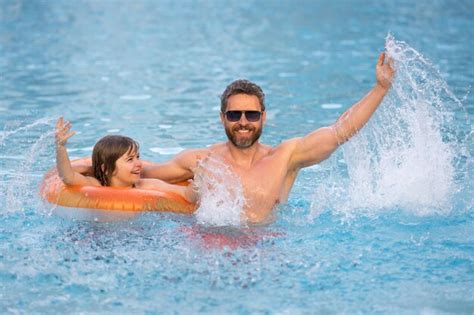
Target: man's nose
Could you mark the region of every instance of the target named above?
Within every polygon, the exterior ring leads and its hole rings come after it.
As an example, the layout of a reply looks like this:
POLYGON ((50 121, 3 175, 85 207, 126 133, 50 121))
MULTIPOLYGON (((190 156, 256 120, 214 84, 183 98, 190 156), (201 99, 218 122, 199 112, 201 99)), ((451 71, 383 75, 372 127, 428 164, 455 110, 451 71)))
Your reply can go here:
POLYGON ((247 124, 248 122, 248 121, 246 117, 245 112, 242 112, 242 114, 239 120, 239 123, 243 124, 247 124))

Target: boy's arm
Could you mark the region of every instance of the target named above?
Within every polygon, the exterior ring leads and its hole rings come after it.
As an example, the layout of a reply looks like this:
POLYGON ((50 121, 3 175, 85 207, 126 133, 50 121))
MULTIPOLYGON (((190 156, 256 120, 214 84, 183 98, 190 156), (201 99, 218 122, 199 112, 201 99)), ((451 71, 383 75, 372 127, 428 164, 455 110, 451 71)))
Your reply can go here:
POLYGON ((71 125, 69 121, 64 121, 63 117, 60 117, 56 124, 56 130, 55 134, 56 140, 56 163, 59 176, 63 182, 67 185, 92 185, 96 186, 99 184, 97 180, 91 177, 85 176, 77 172, 75 172, 71 165, 68 154, 66 148, 67 140, 73 136, 76 132, 70 132, 71 125))
POLYGON ((74 171, 81 174, 85 176, 89 176, 93 177, 92 161, 91 158, 82 158, 79 160, 75 160, 71 161, 71 165, 74 171))
POLYGON ((306 167, 322 161, 330 156, 337 148, 340 145, 347 141, 363 127, 381 103, 385 95, 389 90, 394 73, 389 61, 384 64, 385 55, 383 52, 379 57, 376 68, 376 74, 377 82, 374 88, 365 96, 340 116, 338 120, 331 126, 318 129, 304 137, 289 141, 294 141, 294 148, 290 162, 290 168, 297 168, 306 167))

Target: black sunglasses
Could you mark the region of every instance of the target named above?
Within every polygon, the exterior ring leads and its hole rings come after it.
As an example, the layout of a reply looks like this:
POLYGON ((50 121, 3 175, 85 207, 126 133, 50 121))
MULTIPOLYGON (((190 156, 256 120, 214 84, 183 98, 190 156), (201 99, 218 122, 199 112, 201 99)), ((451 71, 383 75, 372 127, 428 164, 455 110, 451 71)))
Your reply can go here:
POLYGON ((231 111, 227 111, 224 113, 227 120, 231 122, 236 122, 240 120, 242 116, 242 114, 244 114, 247 121, 252 122, 256 122, 260 120, 262 112, 253 110, 248 111, 230 110, 231 111))

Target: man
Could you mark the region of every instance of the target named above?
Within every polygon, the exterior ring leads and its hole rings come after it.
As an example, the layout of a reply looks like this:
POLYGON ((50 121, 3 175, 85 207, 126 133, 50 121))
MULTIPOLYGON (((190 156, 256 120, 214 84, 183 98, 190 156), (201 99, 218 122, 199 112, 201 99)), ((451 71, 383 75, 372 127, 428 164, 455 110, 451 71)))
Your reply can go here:
POLYGON ((268 217, 276 204, 287 201, 288 196, 300 169, 316 164, 326 159, 343 143, 350 139, 369 119, 382 101, 390 87, 394 72, 389 62, 384 63, 385 54, 381 53, 376 66, 376 84, 369 93, 344 113, 333 125, 318 129, 303 137, 290 139, 273 148, 258 142, 266 118, 264 94, 259 86, 246 80, 238 80, 230 84, 221 96, 221 109, 220 118, 229 140, 204 149, 187 150, 177 155, 171 160, 162 164, 149 163, 142 171, 142 176, 161 179, 173 183, 192 178, 199 161, 210 155, 222 159, 240 179, 246 200, 245 215, 250 224, 264 222, 268 217))

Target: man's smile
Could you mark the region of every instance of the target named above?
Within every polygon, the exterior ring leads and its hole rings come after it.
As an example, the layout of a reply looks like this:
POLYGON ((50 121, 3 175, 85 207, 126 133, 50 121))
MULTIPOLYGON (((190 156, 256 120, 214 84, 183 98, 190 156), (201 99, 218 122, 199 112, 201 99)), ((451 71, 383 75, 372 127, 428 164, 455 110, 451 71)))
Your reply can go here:
POLYGON ((252 126, 235 126, 237 127, 233 128, 233 131, 239 133, 249 133, 255 130, 252 126))

